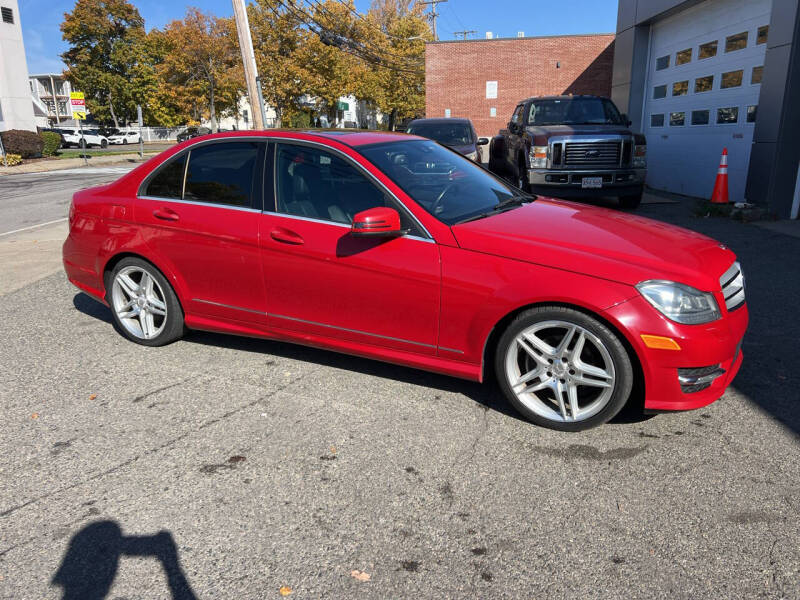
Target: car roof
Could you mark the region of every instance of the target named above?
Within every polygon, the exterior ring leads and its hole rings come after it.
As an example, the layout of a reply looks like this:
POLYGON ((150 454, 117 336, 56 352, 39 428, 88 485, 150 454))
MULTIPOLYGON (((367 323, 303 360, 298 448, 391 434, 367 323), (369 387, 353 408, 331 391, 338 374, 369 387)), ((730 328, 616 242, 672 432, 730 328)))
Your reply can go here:
POLYGON ((539 96, 531 97, 521 101, 519 104, 525 103, 529 101, 536 100, 566 100, 578 98, 601 99, 607 99, 606 97, 590 94, 582 94, 580 95, 557 95, 539 96))
POLYGON ((346 129, 332 129, 328 130, 320 129, 301 130, 293 129, 270 129, 268 130, 253 130, 225 132, 203 136, 203 139, 221 139, 243 137, 282 137, 302 140, 316 137, 316 141, 336 141, 347 146, 354 147, 397 141, 410 140, 424 140, 425 138, 405 133, 346 129))
POLYGON ((416 119, 408 123, 408 126, 415 124, 425 123, 436 124, 454 123, 467 124, 471 124, 471 120, 467 118, 463 118, 455 117, 451 118, 443 117, 437 118, 426 118, 416 119))

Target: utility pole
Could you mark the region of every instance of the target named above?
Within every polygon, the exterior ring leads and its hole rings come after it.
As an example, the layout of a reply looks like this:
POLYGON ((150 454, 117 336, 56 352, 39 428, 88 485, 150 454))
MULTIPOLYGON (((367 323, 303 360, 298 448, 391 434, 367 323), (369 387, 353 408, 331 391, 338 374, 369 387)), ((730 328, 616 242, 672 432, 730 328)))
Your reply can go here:
POLYGON ((431 11, 429 15, 432 23, 432 30, 434 41, 438 41, 437 29, 436 24, 436 19, 439 15, 436 11, 436 4, 447 2, 449 0, 430 0, 423 2, 417 3, 424 6, 429 4, 431 7, 431 11))
POLYGON ((244 0, 232 0, 235 19, 241 51, 254 129, 261 130, 265 128, 263 103, 258 106, 261 95, 258 85, 258 76, 251 34, 244 0))
POLYGON ((468 36, 474 34, 478 33, 477 32, 476 30, 464 30, 466 31, 462 31, 454 32, 455 37, 456 36, 462 36, 462 40, 467 40, 468 36))

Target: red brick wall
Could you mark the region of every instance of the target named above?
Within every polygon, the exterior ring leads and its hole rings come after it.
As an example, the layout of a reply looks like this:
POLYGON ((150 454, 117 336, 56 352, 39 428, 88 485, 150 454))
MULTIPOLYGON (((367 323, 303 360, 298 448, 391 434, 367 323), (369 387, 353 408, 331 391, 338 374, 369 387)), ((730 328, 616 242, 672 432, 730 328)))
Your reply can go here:
POLYGON ((465 117, 472 119, 479 136, 492 136, 506 126, 516 105, 520 100, 534 96, 570 93, 610 96, 614 50, 614 34, 443 42, 427 43, 425 55, 426 83, 426 117, 444 117, 446 108, 451 109, 451 117, 465 117), (498 81, 497 99, 486 99, 486 81, 498 81), (496 117, 490 117, 491 107, 496 107, 496 117))

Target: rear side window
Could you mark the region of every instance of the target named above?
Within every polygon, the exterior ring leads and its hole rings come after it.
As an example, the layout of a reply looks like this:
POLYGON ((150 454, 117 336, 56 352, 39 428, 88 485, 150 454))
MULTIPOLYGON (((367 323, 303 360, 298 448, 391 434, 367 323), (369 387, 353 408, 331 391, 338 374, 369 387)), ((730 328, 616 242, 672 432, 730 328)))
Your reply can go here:
POLYGON ((248 207, 252 206, 252 197, 260 144, 256 142, 226 142, 204 146, 190 150, 184 195, 184 200, 248 207))
POLYGON ((159 170, 149 183, 144 193, 145 196, 176 199, 182 199, 182 192, 186 155, 184 154, 170 161, 159 170))

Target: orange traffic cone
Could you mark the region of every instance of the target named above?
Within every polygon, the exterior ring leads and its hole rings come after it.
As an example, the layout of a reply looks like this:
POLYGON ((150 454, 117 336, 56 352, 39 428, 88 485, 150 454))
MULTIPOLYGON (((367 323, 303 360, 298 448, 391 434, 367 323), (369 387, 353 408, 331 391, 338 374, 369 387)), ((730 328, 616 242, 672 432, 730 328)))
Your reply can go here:
POLYGON ((724 148, 723 151, 720 164, 716 178, 715 184, 711 199, 711 203, 725 204, 729 204, 728 185, 728 155, 727 148, 724 148))

